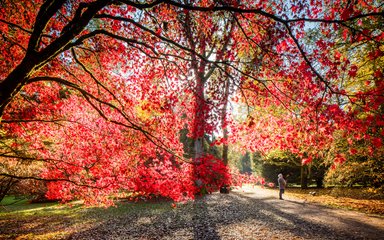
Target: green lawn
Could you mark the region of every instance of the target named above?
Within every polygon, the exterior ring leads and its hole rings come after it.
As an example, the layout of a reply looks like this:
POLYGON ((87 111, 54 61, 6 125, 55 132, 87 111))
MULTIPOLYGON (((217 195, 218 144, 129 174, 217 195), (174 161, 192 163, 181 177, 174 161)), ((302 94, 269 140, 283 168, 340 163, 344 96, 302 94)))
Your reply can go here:
POLYGON ((114 207, 105 208, 101 207, 86 207, 79 201, 75 201, 68 204, 61 204, 56 202, 42 203, 30 203, 25 199, 20 201, 9 195, 0 203, 7 206, 0 206, 0 239, 64 239, 76 231, 87 229, 110 219, 133 214, 150 215, 163 213, 172 209, 171 202, 163 201, 162 202, 140 203, 123 202, 114 207))

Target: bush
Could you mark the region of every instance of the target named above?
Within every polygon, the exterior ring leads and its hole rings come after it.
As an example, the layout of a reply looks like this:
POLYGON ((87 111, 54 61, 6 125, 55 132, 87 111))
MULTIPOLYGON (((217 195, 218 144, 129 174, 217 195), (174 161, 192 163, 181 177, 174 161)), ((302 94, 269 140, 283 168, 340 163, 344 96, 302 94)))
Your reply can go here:
POLYGON ((370 186, 373 187, 378 188, 384 185, 384 168, 381 161, 378 159, 374 160, 370 159, 365 161, 354 161, 350 160, 345 162, 341 164, 336 165, 332 168, 329 169, 325 177, 325 184, 328 186, 346 186, 350 187, 354 185, 370 186))

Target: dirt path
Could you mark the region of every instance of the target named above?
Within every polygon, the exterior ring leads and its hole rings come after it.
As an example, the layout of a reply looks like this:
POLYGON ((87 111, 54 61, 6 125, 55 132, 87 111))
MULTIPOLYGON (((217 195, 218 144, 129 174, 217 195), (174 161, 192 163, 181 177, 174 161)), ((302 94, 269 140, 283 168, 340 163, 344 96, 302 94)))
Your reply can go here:
POLYGON ((175 208, 160 213, 151 211, 139 214, 131 213, 115 218, 104 221, 80 232, 73 234, 69 239, 158 239, 197 240, 201 239, 214 240, 258 240, 263 239, 267 240, 274 239, 314 239, 318 240, 327 239, 383 239, 384 233, 384 218, 351 211, 333 209, 306 203, 300 200, 287 197, 283 201, 278 199, 276 191, 258 188, 245 187, 241 189, 234 190, 229 194, 222 194, 216 193, 209 195, 190 203, 182 204, 175 208))
POLYGON ((336 232, 344 233, 348 235, 352 235, 357 238, 366 239, 384 239, 384 216, 375 216, 348 210, 334 209, 322 206, 307 203, 303 200, 285 196, 283 201, 276 198, 278 193, 279 192, 271 190, 251 187, 243 187, 242 189, 234 190, 234 193, 257 200, 263 201, 264 203, 269 204, 280 210, 282 214, 280 216, 307 222, 314 225, 324 226, 336 232))

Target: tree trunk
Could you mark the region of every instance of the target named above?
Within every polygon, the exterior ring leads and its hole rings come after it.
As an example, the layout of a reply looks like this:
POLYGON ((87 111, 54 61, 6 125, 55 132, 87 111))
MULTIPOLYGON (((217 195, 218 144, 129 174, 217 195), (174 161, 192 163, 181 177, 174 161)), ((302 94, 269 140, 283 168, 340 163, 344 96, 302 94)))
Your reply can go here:
POLYGON ((203 156, 204 155, 203 138, 201 137, 194 139, 194 158, 196 162, 200 162, 200 160, 203 156))
MULTIPOLYGON (((228 166, 228 155, 229 149, 228 144, 224 144, 223 146, 222 155, 222 160, 224 164, 228 166)), ((227 139, 228 135, 229 134, 224 134, 224 138, 227 139)))
POLYGON ((195 105, 194 116, 193 130, 194 148, 194 159, 199 160, 204 154, 204 147, 203 145, 204 141, 206 114, 205 115, 206 109, 204 90, 204 82, 203 77, 202 79, 203 74, 196 71, 194 72, 197 72, 196 81, 195 105))
POLYGON ((316 180, 316 187, 319 188, 323 188, 324 186, 323 181, 323 177, 317 177, 316 180))
POLYGON ((228 141, 228 137, 227 120, 227 109, 228 105, 229 89, 229 81, 226 81, 225 84, 224 100, 222 114, 222 123, 221 123, 223 134, 224 143, 223 147, 222 156, 223 163, 226 165, 228 165, 228 153, 229 149, 227 141, 228 141))
POLYGON ((308 169, 307 165, 301 165, 301 188, 304 189, 308 188, 308 169))
POLYGON ((6 177, 2 177, 2 179, 0 179, 0 202, 2 201, 9 191, 13 185, 15 185, 18 181, 13 179, 13 178, 6 177))
POLYGON ((7 106, 12 100, 21 90, 30 75, 32 74, 36 67, 36 60, 29 58, 25 58, 3 81, 0 81, 0 120, 7 106))

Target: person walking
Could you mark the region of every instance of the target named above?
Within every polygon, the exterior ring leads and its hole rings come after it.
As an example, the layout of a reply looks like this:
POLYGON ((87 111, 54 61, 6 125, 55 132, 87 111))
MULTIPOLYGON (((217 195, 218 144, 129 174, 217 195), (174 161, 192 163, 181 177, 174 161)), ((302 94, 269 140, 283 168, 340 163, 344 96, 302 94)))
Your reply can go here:
POLYGON ((283 200, 282 195, 284 194, 286 185, 286 180, 284 179, 282 174, 280 174, 282 173, 278 174, 278 178, 279 192, 279 199, 282 200, 283 200))

